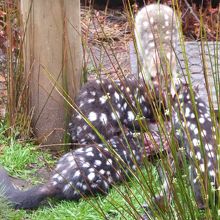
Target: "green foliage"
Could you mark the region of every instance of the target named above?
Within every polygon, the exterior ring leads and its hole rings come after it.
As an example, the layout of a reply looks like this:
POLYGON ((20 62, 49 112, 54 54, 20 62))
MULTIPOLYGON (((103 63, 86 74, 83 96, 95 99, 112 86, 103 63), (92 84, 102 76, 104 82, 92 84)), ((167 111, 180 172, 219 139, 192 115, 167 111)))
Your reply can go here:
MULTIPOLYGON (((32 173, 32 175, 39 169, 46 166, 50 166, 53 162, 51 158, 51 156, 47 151, 43 152, 38 150, 34 144, 30 142, 28 143, 23 142, 25 143, 20 142, 14 138, 12 137, 9 138, 2 135, 0 135, 1 150, 0 159, 0 164, 11 174, 19 177, 25 179, 31 175, 32 173)), ((4 129, 5 127, 3 122, 0 126, 0 131, 4 129)), ((32 181, 34 177, 32 176, 32 181)))
MULTIPOLYGON (((50 201, 50 206, 41 206, 38 210, 30 212, 18 211, 23 217, 28 219, 35 220, 40 219, 44 220, 49 219, 49 220, 58 219, 66 220, 71 219, 81 220, 88 219, 86 220, 107 219, 113 219, 117 220, 122 219, 128 220, 137 219, 143 211, 141 207, 145 200, 145 196, 141 186, 133 177, 130 182, 125 182, 124 184, 115 186, 114 188, 110 190, 109 194, 106 196, 97 195, 97 197, 90 197, 86 199, 82 199, 78 202, 70 201, 50 201)), ((152 172, 156 172, 153 168, 152 172)))

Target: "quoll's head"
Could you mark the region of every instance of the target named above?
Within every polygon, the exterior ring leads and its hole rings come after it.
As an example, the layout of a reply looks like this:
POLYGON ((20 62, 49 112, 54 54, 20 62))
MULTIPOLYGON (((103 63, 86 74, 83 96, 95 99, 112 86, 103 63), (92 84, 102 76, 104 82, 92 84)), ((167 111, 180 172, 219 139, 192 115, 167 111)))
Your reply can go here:
POLYGON ((163 90, 167 89, 171 90, 171 93, 174 93, 174 85, 178 82, 177 78, 175 50, 178 40, 178 20, 172 8, 164 5, 158 4, 152 4, 146 6, 139 11, 135 19, 135 35, 140 62, 140 74, 150 86, 157 87, 163 90))

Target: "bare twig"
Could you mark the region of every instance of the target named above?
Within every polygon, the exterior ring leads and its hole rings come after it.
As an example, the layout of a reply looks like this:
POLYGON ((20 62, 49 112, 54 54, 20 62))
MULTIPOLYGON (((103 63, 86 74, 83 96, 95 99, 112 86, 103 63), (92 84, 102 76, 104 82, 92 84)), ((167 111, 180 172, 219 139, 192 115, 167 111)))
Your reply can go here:
MULTIPOLYGON (((187 7, 190 11, 190 12, 194 17, 198 23, 201 23, 200 19, 198 17, 193 10, 193 9, 190 5, 187 0, 184 0, 185 3, 187 7)), ((214 39, 215 39, 215 36, 210 33, 207 31, 207 34, 214 39)), ((203 25, 206 30, 208 29, 207 25, 203 24, 205 25, 203 25)))

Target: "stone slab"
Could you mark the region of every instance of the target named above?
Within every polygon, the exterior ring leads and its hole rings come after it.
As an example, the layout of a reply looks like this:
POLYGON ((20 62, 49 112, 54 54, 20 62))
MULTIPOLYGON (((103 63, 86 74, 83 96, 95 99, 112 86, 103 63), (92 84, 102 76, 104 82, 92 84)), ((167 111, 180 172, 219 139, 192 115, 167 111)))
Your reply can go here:
MULTIPOLYGON (((193 84, 193 86, 198 86, 200 95, 207 103, 208 101, 207 90, 205 80, 205 74, 207 75, 208 83, 212 97, 215 109, 219 109, 218 105, 219 101, 217 103, 217 98, 220 99, 220 66, 220 42, 204 42, 202 45, 201 42, 185 42, 184 46, 178 45, 175 51, 177 59, 177 67, 180 78, 184 81, 188 81, 187 73, 188 73, 193 84), (186 55, 184 57, 184 50, 186 55)), ((134 75, 138 73, 137 57, 133 42, 130 42, 130 59, 131 71, 134 75)))

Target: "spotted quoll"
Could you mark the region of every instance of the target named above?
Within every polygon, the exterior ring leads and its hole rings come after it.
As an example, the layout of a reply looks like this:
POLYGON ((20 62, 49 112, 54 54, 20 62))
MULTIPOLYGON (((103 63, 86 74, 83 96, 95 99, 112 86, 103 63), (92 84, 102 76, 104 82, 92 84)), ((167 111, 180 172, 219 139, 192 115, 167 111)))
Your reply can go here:
POLYGON ((16 208, 20 208, 29 209, 38 207, 40 203, 48 197, 53 197, 64 199, 76 200, 87 195, 92 195, 98 193, 107 193, 109 189, 114 183, 122 181, 129 174, 129 170, 135 170, 142 160, 144 147, 140 144, 142 140, 132 138, 130 132, 142 131, 147 126, 149 121, 154 121, 157 117, 154 112, 163 111, 163 93, 160 88, 167 85, 171 80, 170 74, 173 72, 174 80, 176 76, 175 61, 173 51, 177 37, 177 29, 175 16, 173 11, 167 6, 155 4, 144 7, 137 15, 135 22, 135 31, 138 48, 142 63, 142 67, 141 74, 117 81, 113 81, 110 79, 102 79, 89 82, 83 86, 75 100, 75 111, 69 125, 70 134, 73 142, 84 146, 70 152, 61 157, 48 182, 25 191, 21 191, 14 187, 4 169, 0 169, 0 174, 1 180, 0 185, 4 190, 4 197, 16 208), (108 143, 102 143, 104 138, 108 143))
MULTIPOLYGON (((211 118, 209 106, 199 97, 195 91, 190 92, 188 85, 182 84, 179 89, 178 92, 173 101, 172 121, 174 128, 174 132, 177 143, 177 153, 179 164, 178 166, 182 166, 183 158, 185 158, 189 167, 190 177, 190 181, 195 197, 196 202, 199 209, 204 209, 209 204, 204 196, 210 195, 209 189, 212 189, 215 193, 218 187, 217 178, 218 174, 217 161, 217 146, 216 133, 218 128, 214 127, 211 118), (193 104, 192 99, 193 96, 195 101, 195 107, 193 104), (201 191, 205 189, 205 193, 201 191)), ((170 197, 172 193, 169 186, 167 177, 163 175, 164 182, 163 187, 163 191, 155 197, 155 203, 162 209, 168 208, 163 201, 167 201, 164 196, 170 197)), ((176 164, 174 162, 172 154, 170 153, 168 158, 170 162, 173 173, 175 175, 176 164)), ((209 202, 216 203, 215 199, 209 202)), ((149 219, 146 216, 142 219, 149 219)), ((146 209, 151 212, 146 205, 146 209)))
POLYGON ((9 177, 3 168, 0 168, 0 189, 3 193, 3 197, 7 199, 14 208, 31 209, 38 207, 42 201, 49 197, 68 200, 77 200, 83 197, 100 193, 106 194, 112 185, 127 179, 127 177, 131 171, 135 171, 137 166, 141 164, 143 159, 144 153, 141 139, 134 138, 130 133, 125 136, 115 136, 111 138, 104 144, 90 144, 85 147, 81 147, 66 154, 61 157, 51 175, 50 179, 45 184, 37 186, 25 191, 17 189, 11 182, 9 177))
POLYGON ((155 117, 155 109, 163 111, 163 105, 159 98, 159 91, 155 89, 152 93, 143 80, 137 79, 133 76, 124 80, 118 81, 113 81, 109 79, 95 80, 89 82, 83 86, 75 102, 78 110, 74 113, 71 121, 69 125, 69 129, 72 141, 82 144, 93 143, 100 143, 102 140, 96 130, 106 139, 121 133, 122 129, 125 128, 135 131, 140 131, 143 124, 147 121, 154 121, 155 117), (156 99, 156 102, 152 101, 156 99))

